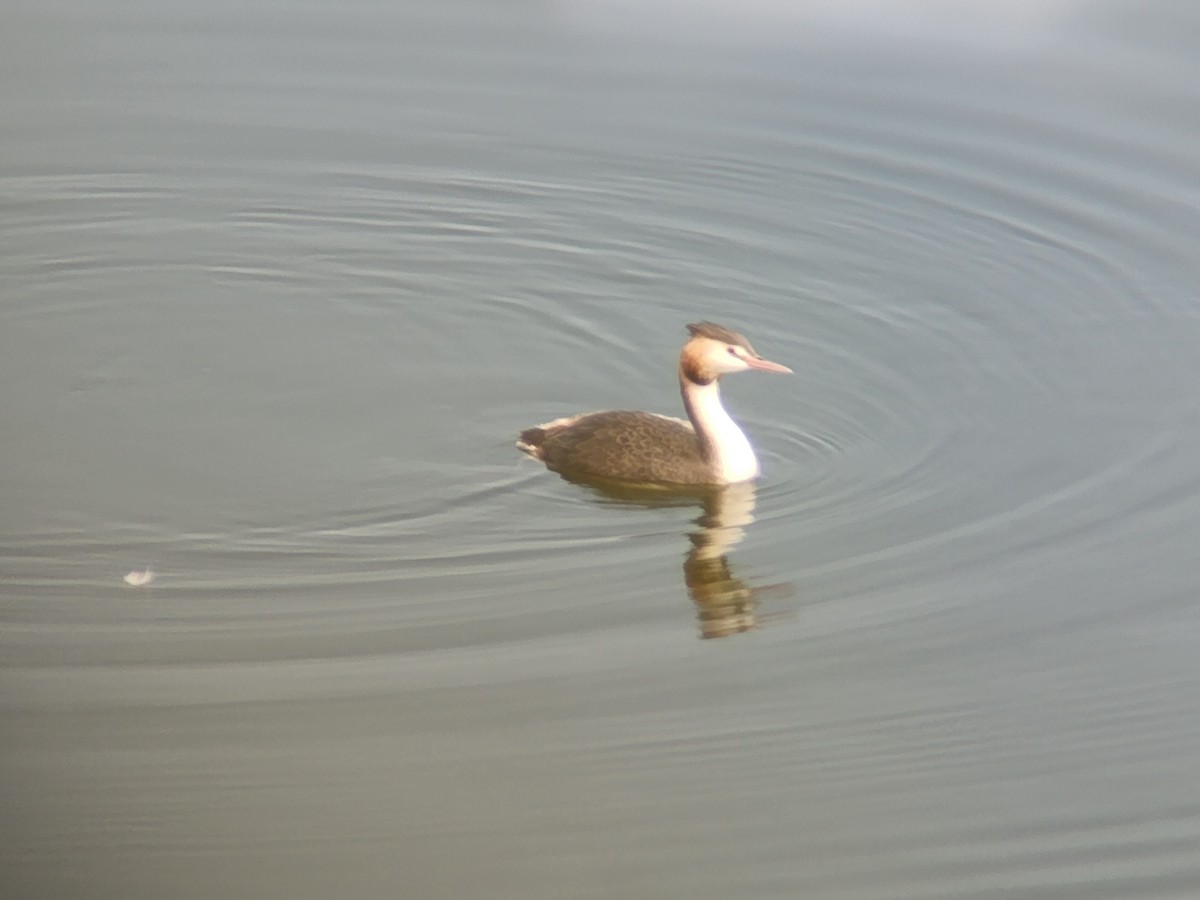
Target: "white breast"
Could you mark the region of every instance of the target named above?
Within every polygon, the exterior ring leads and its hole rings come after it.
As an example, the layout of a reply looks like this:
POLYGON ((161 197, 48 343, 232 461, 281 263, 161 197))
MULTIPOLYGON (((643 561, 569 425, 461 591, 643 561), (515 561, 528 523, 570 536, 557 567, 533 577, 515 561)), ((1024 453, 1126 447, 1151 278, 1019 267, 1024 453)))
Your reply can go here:
POLYGON ((759 463, 752 447, 745 434, 728 414, 721 403, 717 383, 714 381, 707 385, 688 385, 686 389, 695 420, 693 424, 709 438, 715 455, 714 461, 715 475, 720 482, 737 483, 757 478, 760 473, 759 463))

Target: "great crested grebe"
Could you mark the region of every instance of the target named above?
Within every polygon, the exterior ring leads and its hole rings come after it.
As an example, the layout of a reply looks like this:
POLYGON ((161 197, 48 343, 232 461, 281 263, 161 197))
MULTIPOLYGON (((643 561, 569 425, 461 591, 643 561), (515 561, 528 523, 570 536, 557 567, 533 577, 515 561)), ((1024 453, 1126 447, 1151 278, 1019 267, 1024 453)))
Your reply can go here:
POLYGON ((678 374, 684 406, 690 421, 639 411, 603 411, 559 419, 522 431, 516 446, 555 472, 627 482, 669 485, 721 485, 749 481, 759 476, 759 463, 747 438, 720 403, 718 382, 721 375, 750 370, 791 373, 791 368, 760 358, 743 335, 709 321, 687 325, 691 336, 680 354, 678 374))

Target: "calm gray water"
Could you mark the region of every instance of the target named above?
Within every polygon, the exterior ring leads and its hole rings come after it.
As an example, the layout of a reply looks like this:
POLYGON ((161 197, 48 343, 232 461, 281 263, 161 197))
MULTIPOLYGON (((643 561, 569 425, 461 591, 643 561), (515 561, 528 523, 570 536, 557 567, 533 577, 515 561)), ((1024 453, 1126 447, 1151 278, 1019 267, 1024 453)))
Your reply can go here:
POLYGON ((0 895, 16 898, 331 898, 1194 898, 1200 891, 1200 14, 1192 3, 920 3, 565 0, 555 4, 69 1, 10 5, 0 16, 0 451, 0 895), (546 472, 512 447, 517 430, 563 414, 613 406, 679 413, 673 366, 687 323, 706 317, 735 327, 797 375, 728 378, 725 398, 761 451, 762 482, 709 503, 607 497, 546 472), (122 576, 149 565, 157 581, 131 588, 122 576))

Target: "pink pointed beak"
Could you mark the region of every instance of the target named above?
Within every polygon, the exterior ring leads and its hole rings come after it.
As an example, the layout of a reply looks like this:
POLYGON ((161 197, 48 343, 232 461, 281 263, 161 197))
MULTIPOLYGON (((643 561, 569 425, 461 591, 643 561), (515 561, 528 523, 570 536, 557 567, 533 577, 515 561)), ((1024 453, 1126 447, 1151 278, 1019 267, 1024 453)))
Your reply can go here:
POLYGON ((744 360, 751 369, 784 374, 793 374, 793 370, 780 364, 756 357, 749 357, 744 360))

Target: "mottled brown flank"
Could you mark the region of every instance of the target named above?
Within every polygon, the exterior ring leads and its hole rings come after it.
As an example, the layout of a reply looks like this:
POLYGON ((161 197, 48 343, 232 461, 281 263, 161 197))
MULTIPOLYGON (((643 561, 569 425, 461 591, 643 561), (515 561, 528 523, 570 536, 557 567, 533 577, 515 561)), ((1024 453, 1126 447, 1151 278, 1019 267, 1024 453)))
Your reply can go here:
POLYGON ((757 355, 745 337, 739 333, 715 323, 705 321, 686 325, 687 329, 693 337, 704 337, 730 344, 741 346, 753 354, 757 355))
POLYGON ((568 425, 555 428, 532 428, 522 432, 520 441, 537 449, 539 456, 551 470, 566 474, 591 475, 631 482, 673 484, 711 484, 713 479, 712 471, 703 456, 700 442, 692 428, 682 421, 639 411, 605 411, 582 416, 568 425))

